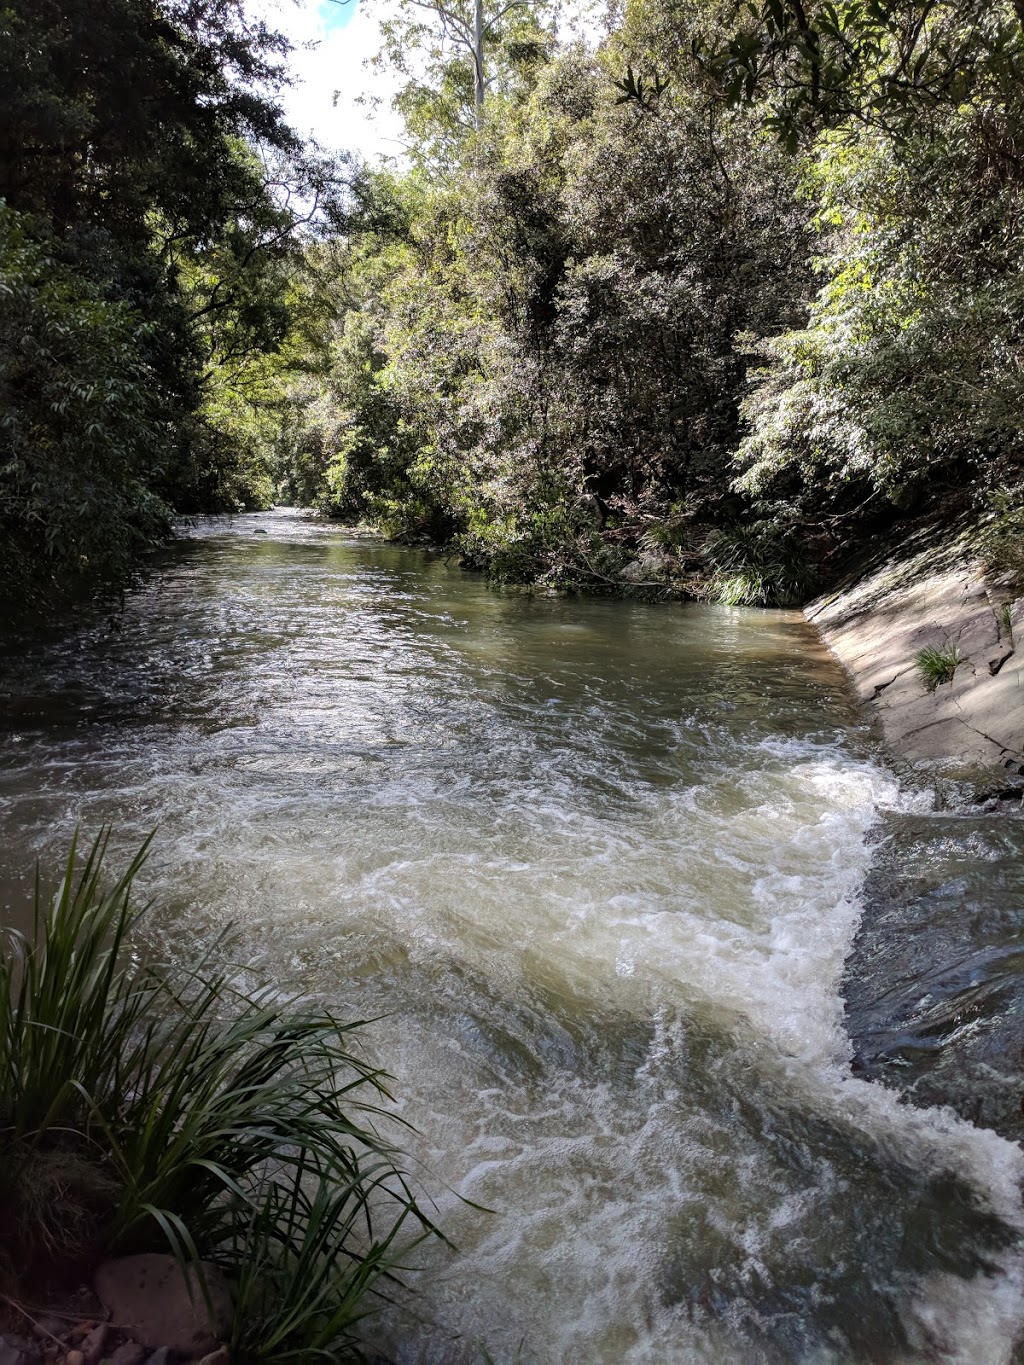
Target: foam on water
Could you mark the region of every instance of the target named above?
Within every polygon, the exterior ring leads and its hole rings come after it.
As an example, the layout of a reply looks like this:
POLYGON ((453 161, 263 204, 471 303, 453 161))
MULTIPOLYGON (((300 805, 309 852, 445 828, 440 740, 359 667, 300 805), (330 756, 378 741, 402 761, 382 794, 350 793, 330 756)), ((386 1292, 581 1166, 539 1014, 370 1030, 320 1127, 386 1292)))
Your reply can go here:
POLYGON ((839 988, 879 810, 906 799, 854 730, 843 683, 800 620, 780 614, 501 599, 436 563, 274 516, 265 539, 214 524, 133 604, 114 636, 103 628, 12 663, 19 684, 103 697, 103 723, 24 728, 0 770, 9 877, 16 852, 58 844, 73 822, 115 818, 124 848, 160 820, 148 887, 166 908, 151 930, 178 957, 234 920, 241 954, 256 977, 298 981, 349 1015, 373 1017, 372 1055, 396 1075, 401 1113, 417 1127, 409 1150, 459 1251, 421 1247, 417 1297, 387 1315, 382 1343, 398 1362, 501 1360, 548 1362, 976 1362, 1008 1362, 1021 1327, 1021 1152, 943 1110, 916 1110, 851 1075, 839 988))

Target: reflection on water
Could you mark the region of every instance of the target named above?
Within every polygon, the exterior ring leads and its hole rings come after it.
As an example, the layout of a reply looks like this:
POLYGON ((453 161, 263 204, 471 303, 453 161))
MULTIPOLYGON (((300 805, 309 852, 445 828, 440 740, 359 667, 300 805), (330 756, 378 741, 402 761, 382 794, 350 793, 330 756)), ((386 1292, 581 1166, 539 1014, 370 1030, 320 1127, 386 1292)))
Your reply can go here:
POLYGON ((543 1362, 1006 1362, 1020 1324, 1019 1149, 944 1112, 908 1108, 889 1091, 852 1076, 838 983, 855 930, 880 809, 911 819, 906 799, 857 729, 843 680, 798 615, 502 596, 435 560, 279 513, 199 524, 119 619, 10 647, 1 684, 11 702, 0 748, 2 874, 14 889, 32 855, 63 846, 73 825, 115 820, 124 849, 160 824, 147 882, 161 908, 149 931, 180 956, 233 920, 237 949, 260 977, 301 982, 349 1015, 374 1016, 373 1053, 396 1077, 402 1112, 418 1129, 411 1148, 459 1252, 428 1249, 412 1311, 393 1311, 380 1330, 382 1348, 399 1361, 516 1360, 543 1362), (495 1210, 478 1214, 458 1194, 495 1210))

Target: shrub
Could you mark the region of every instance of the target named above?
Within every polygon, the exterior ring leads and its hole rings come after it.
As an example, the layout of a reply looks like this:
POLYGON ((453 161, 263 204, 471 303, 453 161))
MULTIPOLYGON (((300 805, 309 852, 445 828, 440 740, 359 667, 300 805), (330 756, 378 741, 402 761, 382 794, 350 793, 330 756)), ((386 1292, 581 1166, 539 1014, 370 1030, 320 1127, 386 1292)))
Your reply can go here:
POLYGON ((989 498, 992 514, 991 519, 981 527, 979 538, 979 550, 990 572, 1011 575, 1018 584, 1024 576, 1024 491, 1019 488, 1002 488, 990 494, 989 498))
POLYGON ((208 1258, 223 1264, 238 1293, 235 1352, 237 1360, 337 1359, 351 1348, 355 1326, 368 1310, 366 1293, 398 1266, 397 1240, 407 1223, 417 1239, 434 1231, 404 1180, 396 1149, 381 1137, 387 1078, 352 1052, 356 1024, 341 1024, 328 1012, 271 988, 245 992, 207 958, 192 970, 147 966, 130 947, 132 886, 150 841, 109 890, 101 886, 107 835, 81 860, 73 843, 57 893, 46 905, 37 872, 32 938, 11 931, 0 964, 0 1217, 8 1261, 24 1264, 42 1256, 72 1259, 166 1243, 184 1264, 208 1258))
POLYGON ((817 572, 790 535, 778 532, 772 526, 756 524, 750 527, 712 533, 703 550, 714 570, 709 589, 714 600, 728 606, 798 606, 810 597, 817 583, 817 572))

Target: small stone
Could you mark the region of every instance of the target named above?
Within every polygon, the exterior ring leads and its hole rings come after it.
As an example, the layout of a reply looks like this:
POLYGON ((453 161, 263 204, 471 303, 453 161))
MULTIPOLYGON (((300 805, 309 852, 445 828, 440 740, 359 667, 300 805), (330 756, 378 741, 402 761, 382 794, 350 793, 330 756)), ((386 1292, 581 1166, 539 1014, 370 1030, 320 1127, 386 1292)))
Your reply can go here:
POLYGON ((107 1324, 101 1323, 86 1335, 79 1346, 85 1359, 85 1365, 96 1365, 104 1355, 110 1333, 107 1324))
POLYGON ((226 1346, 221 1346, 219 1349, 204 1356, 196 1365, 230 1365, 230 1355, 226 1346))
POLYGON ((147 1365, 174 1365, 178 1354, 169 1347, 164 1346, 153 1352, 148 1358, 147 1365))
POLYGON ((1013 656, 1015 652, 1013 648, 1005 648, 999 650, 994 654, 989 657, 987 661, 990 674, 997 675, 1005 662, 1013 656))
POLYGON ((55 1337, 62 1338, 66 1335, 67 1323, 64 1319, 48 1314, 41 1314, 33 1324, 32 1328, 33 1334, 46 1340, 50 1340, 55 1337))
POLYGON ((65 1365, 85 1365, 85 1357, 82 1351, 76 1348, 69 1351, 65 1358, 65 1365))
POLYGON ((141 1345, 134 1341, 128 1341, 117 1347, 108 1358, 106 1365, 142 1365, 146 1358, 146 1351, 141 1345))

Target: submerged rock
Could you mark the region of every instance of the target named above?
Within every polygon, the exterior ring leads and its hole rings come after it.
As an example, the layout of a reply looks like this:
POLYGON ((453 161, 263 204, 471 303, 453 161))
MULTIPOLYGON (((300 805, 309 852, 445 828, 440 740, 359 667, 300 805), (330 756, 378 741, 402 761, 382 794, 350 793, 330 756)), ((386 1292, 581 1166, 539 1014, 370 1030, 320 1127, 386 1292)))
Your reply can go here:
POLYGON ((847 1028, 854 1046, 854 1071, 897 1090, 918 1106, 947 1105, 971 1122, 991 1128, 1012 1142, 1024 1139, 1021 1021, 1024 1015, 1024 819, 1008 810, 985 815, 968 805, 958 809, 888 812, 879 831, 876 862, 864 886, 862 918, 846 968, 843 987, 847 1028))
POLYGON ((135 1341, 128 1341, 123 1343, 114 1350, 108 1358, 105 1365, 142 1365, 148 1356, 145 1348, 135 1341))

